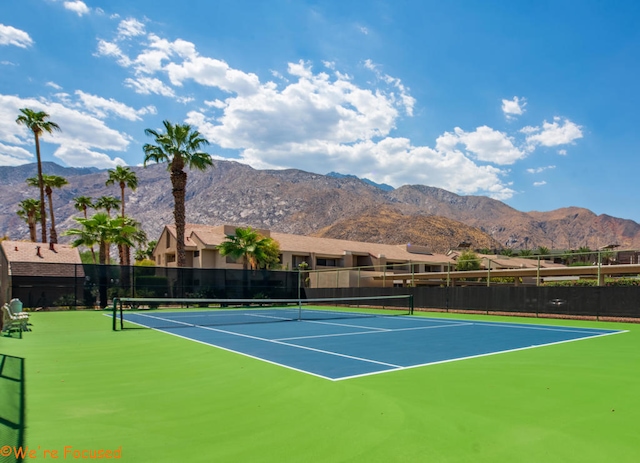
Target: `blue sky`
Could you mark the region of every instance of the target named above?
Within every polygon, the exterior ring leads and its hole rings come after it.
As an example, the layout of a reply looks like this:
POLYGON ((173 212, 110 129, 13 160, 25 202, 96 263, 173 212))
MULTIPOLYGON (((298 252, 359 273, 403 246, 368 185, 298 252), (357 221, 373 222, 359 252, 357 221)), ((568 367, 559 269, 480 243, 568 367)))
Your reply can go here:
POLYGON ((46 111, 63 131, 43 138, 42 159, 63 165, 111 168, 118 164, 137 165, 143 163, 142 144, 153 141, 144 135, 145 128, 160 128, 163 120, 189 123, 212 142, 207 151, 216 158, 236 160, 258 168, 296 168, 324 174, 333 171, 356 175, 392 185, 423 184, 466 195, 487 195, 524 211, 545 211, 573 205, 640 222, 640 210, 635 203, 638 170, 640 53, 639 2, 553 1, 424 1, 186 0, 181 3, 158 0, 5 0, 0 3, 0 166, 35 162, 32 136, 14 121, 23 106, 46 111))

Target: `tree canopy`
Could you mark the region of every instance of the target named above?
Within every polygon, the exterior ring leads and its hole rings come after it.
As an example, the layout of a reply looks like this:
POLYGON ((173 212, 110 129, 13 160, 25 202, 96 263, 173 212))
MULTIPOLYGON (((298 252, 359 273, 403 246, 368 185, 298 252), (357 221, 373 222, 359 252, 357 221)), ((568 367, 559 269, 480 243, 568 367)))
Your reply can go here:
POLYGON ((269 237, 264 237, 250 227, 245 228, 236 228, 234 235, 227 235, 225 240, 218 247, 221 255, 225 256, 229 256, 237 260, 242 260, 243 269, 273 268, 279 264, 279 256, 280 252, 279 245, 276 241, 269 237))

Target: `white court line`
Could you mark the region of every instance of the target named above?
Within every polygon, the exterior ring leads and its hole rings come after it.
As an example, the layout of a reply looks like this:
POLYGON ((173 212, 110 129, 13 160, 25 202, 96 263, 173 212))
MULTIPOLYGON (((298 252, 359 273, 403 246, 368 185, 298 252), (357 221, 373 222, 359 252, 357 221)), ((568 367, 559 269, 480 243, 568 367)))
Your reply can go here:
POLYGON ((277 338, 276 341, 300 340, 305 339, 320 338, 344 336, 355 335, 361 335, 376 334, 392 332, 411 331, 433 329, 454 327, 458 326, 473 325, 473 323, 460 323, 458 324, 443 325, 435 326, 413 327, 408 328, 388 329, 380 331, 375 331, 355 332, 331 334, 321 335, 305 336, 285 338, 277 338))
MULTIPOLYGON (((138 315, 181 324, 197 328, 206 329, 236 336, 245 337, 301 349, 308 350, 335 356, 348 358, 369 363, 379 364, 390 367, 389 369, 354 375, 335 378, 329 377, 256 356, 208 342, 202 341, 161 329, 152 328, 142 324, 126 320, 129 323, 135 324, 191 341, 219 348, 226 351, 231 352, 299 372, 336 382, 344 380, 357 378, 433 365, 455 362, 461 360, 466 360, 505 353, 514 352, 547 346, 618 334, 627 333, 629 330, 623 330, 594 334, 588 331, 581 332, 593 335, 589 336, 543 344, 505 350, 463 357, 407 366, 402 366, 360 358, 339 353, 306 347, 275 340, 271 340, 214 328, 195 325, 145 314, 136 314, 138 315)), ((571 330, 557 329, 548 325, 532 326, 533 329, 538 329, 579 333, 578 329, 571 330)), ((495 326, 503 327, 529 328, 528 325, 513 324, 496 322, 495 326)), ((491 322, 483 322, 475 323, 471 321, 467 323, 461 323, 461 325, 480 325, 485 324, 494 326, 491 322)), ((456 319, 427 319, 437 321, 445 320, 457 323, 456 319)), ((418 319, 428 320, 422 317, 410 317, 418 319)), ((442 327, 449 327, 458 325, 446 325, 442 327)), ((379 332, 370 332, 369 334, 379 332)))
POLYGON ((474 355, 425 363, 401 367, 395 369, 361 374, 343 377, 333 379, 333 381, 339 381, 375 375, 377 374, 384 373, 393 372, 421 367, 454 362, 456 361, 465 360, 490 356, 500 354, 520 351, 538 348, 548 346, 566 343, 580 341, 588 339, 613 335, 629 332, 626 330, 622 331, 618 331, 573 339, 553 342, 549 343, 517 348, 474 355))
POLYGON ((316 352, 350 359, 370 363, 387 366, 394 368, 400 368, 401 366, 389 363, 339 353, 335 352, 288 343, 235 332, 206 326, 193 325, 183 322, 178 322, 174 320, 169 320, 145 314, 138 314, 140 315, 164 321, 168 321, 193 327, 227 334, 240 337, 243 337, 260 341, 282 345, 316 352))
MULTIPOLYGON (((128 320, 125 320, 129 323, 153 330, 163 334, 167 334, 173 336, 193 342, 195 342, 203 345, 215 347, 222 350, 271 364, 289 369, 295 371, 331 381, 335 381, 335 379, 305 370, 300 369, 286 364, 280 363, 232 349, 208 342, 203 341, 171 332, 163 329, 153 328, 146 325, 128 320)), ((390 371, 389 369, 384 371, 390 371)))

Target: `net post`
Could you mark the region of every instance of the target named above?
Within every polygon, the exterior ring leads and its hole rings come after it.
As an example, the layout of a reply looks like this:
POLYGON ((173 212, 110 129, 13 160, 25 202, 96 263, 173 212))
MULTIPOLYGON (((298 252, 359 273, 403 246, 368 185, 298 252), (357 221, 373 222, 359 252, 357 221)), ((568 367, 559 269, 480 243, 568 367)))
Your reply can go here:
POLYGON ((414 314, 414 296, 415 295, 411 294, 409 296, 409 314, 412 315, 414 314))
POLYGON ((112 317, 112 329, 113 331, 117 331, 116 323, 117 315, 117 306, 118 298, 114 298, 113 302, 112 317))
POLYGON ((120 329, 122 330, 124 329, 124 325, 123 308, 123 304, 121 298, 120 301, 120 322, 120 329))

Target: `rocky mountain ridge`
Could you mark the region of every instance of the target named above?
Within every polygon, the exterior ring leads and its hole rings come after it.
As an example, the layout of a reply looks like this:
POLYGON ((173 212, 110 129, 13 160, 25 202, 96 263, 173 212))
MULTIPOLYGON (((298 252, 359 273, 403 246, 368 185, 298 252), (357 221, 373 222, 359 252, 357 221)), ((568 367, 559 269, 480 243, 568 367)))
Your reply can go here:
MULTIPOLYGON (((596 214, 586 209, 570 207, 548 212, 520 212, 499 201, 480 196, 461 196, 442 189, 420 185, 409 185, 388 191, 352 176, 334 177, 295 170, 257 170, 243 164, 231 161, 214 161, 214 167, 204 172, 188 171, 186 211, 188 222, 216 225, 221 224, 248 225, 286 233, 340 237, 393 244, 408 242, 442 252, 462 241, 470 241, 473 247, 488 247, 480 243, 490 243, 515 249, 544 247, 565 249, 587 246, 593 249, 610 244, 618 244, 623 248, 640 248, 640 225, 634 221, 596 214)), ((127 191, 126 213, 141 222, 150 239, 157 239, 163 226, 173 222, 173 201, 167 165, 151 165, 146 168, 132 167, 140 179, 136 192, 127 191)), ((69 185, 53 193, 59 233, 76 225, 74 218, 80 215, 73 207, 73 198, 83 195, 95 198, 105 195, 120 196, 118 186, 105 187, 107 172, 103 170, 64 168, 52 163, 44 163, 43 172, 66 176, 69 185)), ((15 214, 20 200, 37 196, 37 190, 25 184, 24 179, 36 175, 36 165, 32 164, 18 167, 0 167, 0 235, 7 235, 12 239, 28 239, 28 226, 15 214)))

